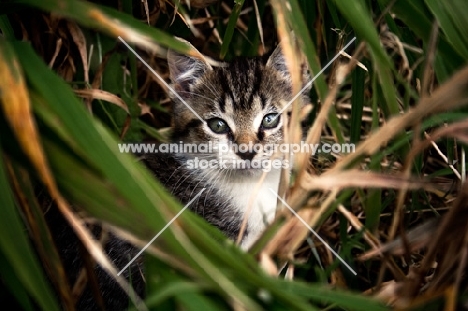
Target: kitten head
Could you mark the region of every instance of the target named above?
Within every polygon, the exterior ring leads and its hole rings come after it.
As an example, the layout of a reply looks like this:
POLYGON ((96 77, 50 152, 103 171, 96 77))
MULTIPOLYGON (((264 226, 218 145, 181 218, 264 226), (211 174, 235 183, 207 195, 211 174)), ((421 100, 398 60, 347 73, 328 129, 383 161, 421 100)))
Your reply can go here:
MULTIPOLYGON (((278 47, 265 62, 265 58, 238 59, 219 67, 212 67, 202 60, 169 51, 168 60, 171 79, 178 96, 174 96, 174 140, 189 143, 211 142, 216 145, 220 144, 229 145, 253 144, 268 145, 281 143, 283 139, 283 115, 278 114, 289 102, 293 98, 291 80, 281 49, 278 47)), ((265 154, 261 152, 250 151, 243 152, 234 148, 222 154, 222 158, 234 161, 248 161, 265 159, 265 154)), ((253 170, 239 170, 239 174, 252 174, 253 170)), ((219 152, 207 156, 214 160, 219 158, 219 152)), ((303 94, 303 101, 307 101, 308 89, 303 94)), ((307 66, 303 65, 305 81, 307 76, 307 66)), ((290 105, 287 110, 291 109, 290 105)))

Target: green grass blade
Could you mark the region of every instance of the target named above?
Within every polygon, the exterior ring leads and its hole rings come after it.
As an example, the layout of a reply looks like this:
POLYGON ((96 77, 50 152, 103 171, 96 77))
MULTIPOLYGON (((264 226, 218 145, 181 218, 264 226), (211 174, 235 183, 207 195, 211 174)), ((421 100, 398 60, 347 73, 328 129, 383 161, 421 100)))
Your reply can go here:
POLYGON ((307 285, 301 282, 287 283, 285 282, 284 290, 288 292, 293 292, 299 296, 305 297, 322 302, 330 302, 342 308, 357 311, 366 311, 370 310, 375 311, 380 311, 391 310, 385 306, 380 302, 363 296, 358 296, 342 291, 328 289, 322 286, 314 285, 307 285))
MULTIPOLYGON (((432 20, 430 12, 424 4, 424 0, 415 0, 411 1, 396 1, 392 7, 392 11, 400 19, 426 44, 429 42, 433 19, 432 20)), ((438 40, 435 68, 439 82, 441 83, 448 79, 454 71, 466 62, 461 55, 452 48, 450 43, 441 35, 438 40)), ((390 4, 391 0, 379 0, 379 2, 382 6, 386 6, 390 4)))
POLYGON ((386 107, 388 112, 387 117, 399 113, 399 108, 396 99, 392 75, 391 75, 393 67, 388 57, 380 43, 380 39, 374 24, 363 3, 361 0, 355 1, 334 1, 337 7, 352 27, 361 41, 366 41, 369 47, 370 52, 374 61, 375 69, 379 77, 380 84, 385 100, 386 107))
POLYGON ((441 2, 442 1, 426 0, 426 3, 431 11, 437 19, 443 32, 453 47, 455 51, 465 59, 468 59, 468 39, 466 35, 468 31, 468 21, 466 17, 466 12, 468 12, 468 3, 463 0, 456 0, 441 2))
POLYGON ((245 0, 238 0, 234 1, 234 7, 229 18, 229 19, 223 40, 220 53, 220 58, 223 60, 226 55, 228 51, 234 32, 235 27, 245 0))
POLYGON ((5 169, 3 157, 0 157, 0 203, 2 207, 0 210, 0 247, 4 257, 9 263, 18 279, 29 293, 43 310, 60 310, 60 309, 42 271, 42 269, 38 263, 39 262, 31 247, 19 214, 14 202, 13 195, 10 188, 5 169))
POLYGON ((27 290, 14 272, 14 268, 10 265, 9 261, 4 257, 3 252, 0 252, 0 267, 3 267, 0 271, 0 276, 4 283, 5 287, 7 287, 7 290, 2 290, 4 289, 3 285, 0 285, 0 301, 4 302, 9 301, 13 298, 15 299, 17 304, 22 307, 24 311, 34 311, 33 304, 27 290))
POLYGON ((351 109, 350 142, 355 143, 359 142, 361 140, 362 122, 362 118, 365 98, 364 97, 365 83, 365 79, 366 73, 362 68, 356 67, 352 73, 352 90, 351 105, 351 109))
POLYGON ((65 1, 55 0, 46 0, 42 1, 28 0, 22 0, 17 2, 34 7, 39 8, 43 10, 56 13, 75 20, 82 25, 89 28, 95 28, 114 37, 120 36, 124 39, 157 52, 162 52, 156 42, 166 47, 185 54, 190 53, 189 47, 163 31, 149 26, 134 18, 127 14, 118 11, 110 7, 98 6, 89 2, 74 0, 65 1))

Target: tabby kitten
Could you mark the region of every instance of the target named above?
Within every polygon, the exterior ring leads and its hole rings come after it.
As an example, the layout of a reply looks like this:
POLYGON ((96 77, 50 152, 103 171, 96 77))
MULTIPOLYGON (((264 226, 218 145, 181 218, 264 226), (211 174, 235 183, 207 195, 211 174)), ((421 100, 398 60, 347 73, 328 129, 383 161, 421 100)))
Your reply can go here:
MULTIPOLYGON (((174 97, 173 115, 173 142, 226 144, 230 142, 240 144, 257 143, 263 145, 283 142, 283 115, 276 115, 292 97, 291 80, 281 51, 278 47, 269 58, 238 59, 221 67, 213 67, 200 60, 169 52, 168 59, 173 86, 180 98, 174 97), (188 107, 192 108, 202 119, 198 118, 188 107)), ((185 205, 205 187, 203 194, 191 204, 190 208, 222 231, 232 240, 236 240, 250 200, 253 203, 241 244, 241 248, 248 249, 275 215, 276 198, 269 188, 277 191, 280 177, 280 169, 270 170, 257 194, 253 192, 263 174, 262 168, 238 169, 229 165, 224 168, 199 169, 189 167, 188 162, 197 158, 201 160, 238 160, 243 161, 264 160, 270 157, 263 152, 233 152, 230 148, 226 153, 215 149, 212 153, 196 154, 149 154, 141 155, 148 169, 185 205)), ((46 217, 59 250, 71 285, 75 283, 84 264, 79 240, 56 208, 48 208, 53 202, 47 198, 41 203, 48 211, 46 217)), ((129 305, 128 297, 112 278, 98 265, 96 272, 98 290, 91 290, 93 282, 89 281, 77 304, 77 310, 125 310, 129 305), (102 298, 95 298, 96 291, 102 293, 102 298)), ((120 271, 139 250, 110 233, 103 246, 106 253, 120 271)), ((143 265, 140 257, 122 275, 129 280, 140 297, 144 295, 143 265)), ((100 229, 96 227, 93 231, 96 237, 100 237, 100 229)))
MULTIPOLYGON (((177 143, 205 143, 210 142, 215 146, 213 152, 204 154, 153 154, 144 156, 144 162, 159 180, 177 197, 185 204, 205 187, 206 191, 189 207, 232 239, 237 239, 242 221, 247 213, 248 222, 240 246, 245 249, 252 245, 275 215, 277 198, 269 189, 278 190, 281 170, 277 168, 270 170, 258 191, 254 192, 263 174, 262 168, 240 168, 232 162, 255 162, 268 160, 271 154, 250 150, 243 152, 237 148, 231 148, 227 151, 220 152, 219 146, 232 144, 259 144, 263 146, 282 143, 283 139, 283 116, 278 114, 293 97, 291 79, 281 50, 278 46, 268 59, 260 57, 251 59, 239 58, 228 64, 218 67, 212 67, 201 60, 171 52, 168 55, 170 75, 175 90, 179 96, 173 96, 173 141, 177 143), (204 169, 196 168, 193 164, 197 160, 216 160, 218 164, 225 160, 227 165, 204 169)), ((304 85, 308 77, 307 68, 304 64, 303 69, 304 85)), ((307 100, 307 95, 303 95, 303 100, 307 100)), ((282 167, 288 166, 284 161, 282 167)))

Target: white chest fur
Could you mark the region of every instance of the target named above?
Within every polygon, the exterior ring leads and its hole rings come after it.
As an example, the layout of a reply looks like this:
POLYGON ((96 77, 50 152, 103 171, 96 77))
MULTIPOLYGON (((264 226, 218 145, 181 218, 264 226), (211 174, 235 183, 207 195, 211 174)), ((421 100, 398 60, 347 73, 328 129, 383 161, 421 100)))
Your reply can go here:
POLYGON ((261 176, 236 178, 231 179, 219 186, 220 190, 232 198, 232 203, 242 214, 248 218, 248 235, 244 240, 241 246, 244 249, 248 249, 257 239, 269 223, 271 223, 275 216, 276 210, 277 197, 270 189, 277 193, 281 171, 278 170, 269 171, 260 185, 261 176))

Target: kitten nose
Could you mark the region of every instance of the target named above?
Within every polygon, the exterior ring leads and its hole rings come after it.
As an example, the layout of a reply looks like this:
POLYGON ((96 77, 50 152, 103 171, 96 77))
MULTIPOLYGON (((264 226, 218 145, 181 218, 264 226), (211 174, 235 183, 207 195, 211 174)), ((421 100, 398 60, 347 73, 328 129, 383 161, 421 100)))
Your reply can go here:
POLYGON ((235 142, 237 146, 237 150, 235 150, 237 156, 241 158, 243 160, 247 160, 251 161, 254 157, 256 154, 255 150, 254 145, 258 143, 253 136, 253 134, 247 131, 241 131, 237 136, 235 139, 235 142))
POLYGON ((254 151, 250 151, 242 152, 240 151, 236 153, 241 159, 246 160, 247 160, 251 161, 254 157, 256 154, 256 152, 254 151))

